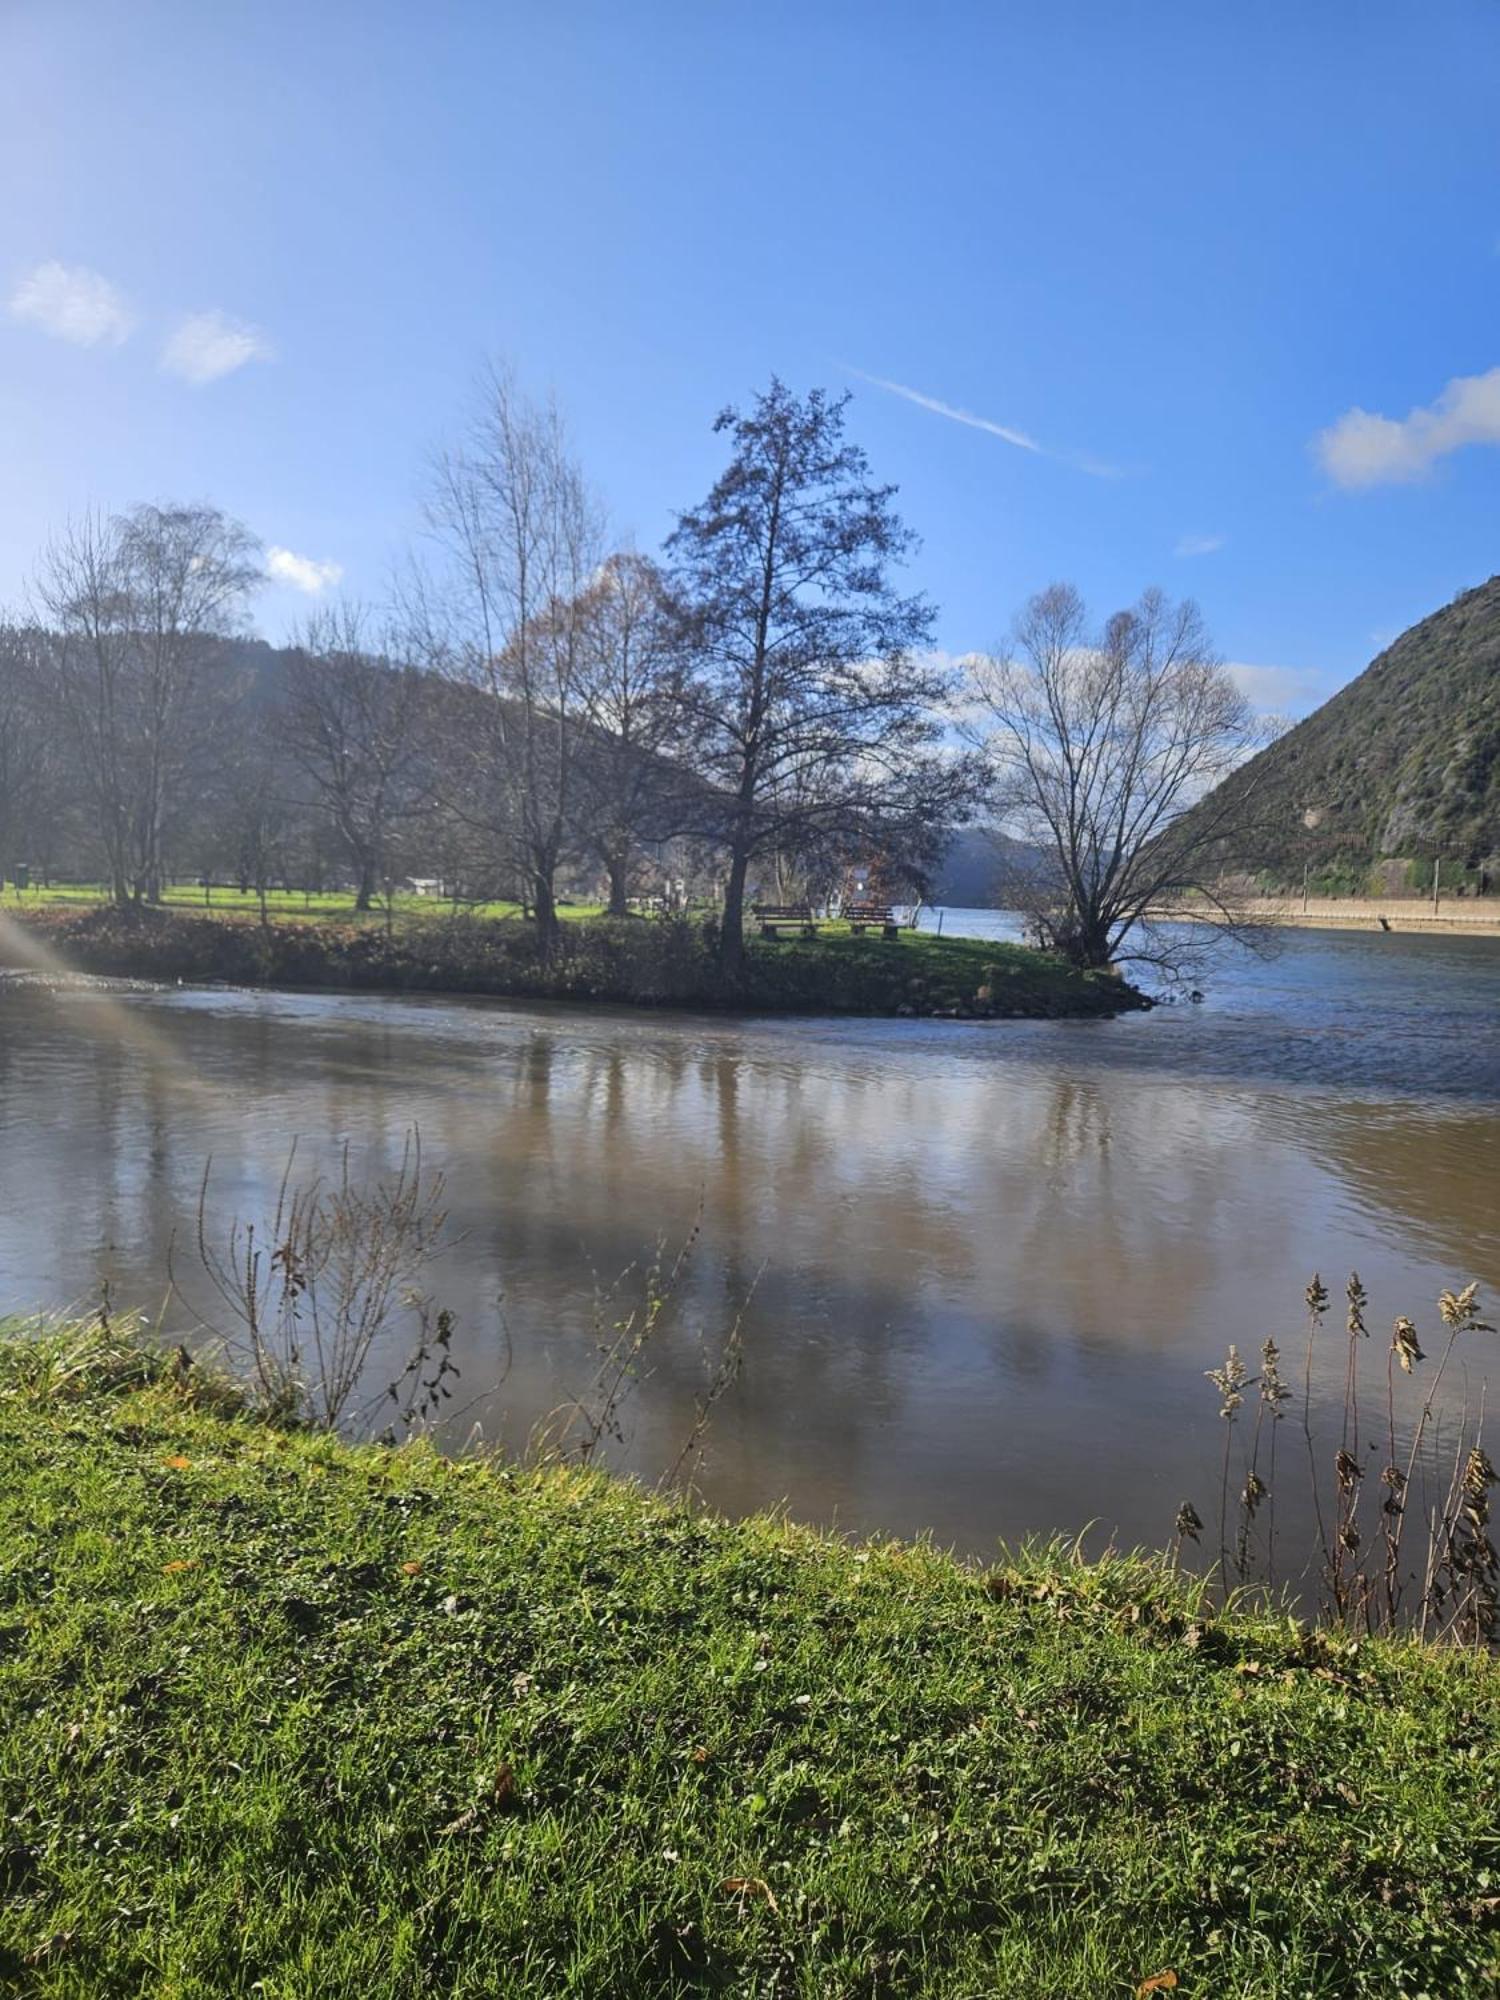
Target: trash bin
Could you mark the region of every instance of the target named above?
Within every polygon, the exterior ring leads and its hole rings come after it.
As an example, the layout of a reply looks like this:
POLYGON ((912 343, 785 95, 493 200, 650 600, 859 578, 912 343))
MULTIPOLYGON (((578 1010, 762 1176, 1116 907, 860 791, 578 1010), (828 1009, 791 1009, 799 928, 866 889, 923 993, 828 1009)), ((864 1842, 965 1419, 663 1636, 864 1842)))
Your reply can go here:
POLYGON ((25 891, 29 886, 29 864, 13 864, 12 873, 13 885, 17 891, 25 891))

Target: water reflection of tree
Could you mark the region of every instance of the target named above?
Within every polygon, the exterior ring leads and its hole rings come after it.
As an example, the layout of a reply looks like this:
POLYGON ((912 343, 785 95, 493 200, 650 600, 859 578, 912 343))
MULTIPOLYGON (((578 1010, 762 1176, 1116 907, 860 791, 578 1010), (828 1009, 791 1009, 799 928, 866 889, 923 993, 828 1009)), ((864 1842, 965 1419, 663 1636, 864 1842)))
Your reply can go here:
POLYGON ((1111 1104, 1094 1076, 1079 1079, 1060 1077, 1053 1090, 1042 1130, 1041 1163, 1054 1183, 1064 1181, 1085 1154, 1108 1155, 1111 1136, 1111 1104))

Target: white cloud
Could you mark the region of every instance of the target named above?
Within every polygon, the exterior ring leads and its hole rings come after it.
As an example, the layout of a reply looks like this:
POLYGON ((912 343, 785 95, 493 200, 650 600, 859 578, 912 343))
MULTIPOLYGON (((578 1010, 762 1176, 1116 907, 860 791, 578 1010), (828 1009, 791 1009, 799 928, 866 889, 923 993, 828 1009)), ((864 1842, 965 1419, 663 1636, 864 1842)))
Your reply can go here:
POLYGON ((257 327, 232 319, 218 311, 207 311, 186 317, 168 339, 161 356, 161 368, 195 385, 204 385, 228 375, 251 361, 270 359, 273 351, 267 336, 257 327))
POLYGON ((273 545, 267 549, 266 570, 272 579, 312 596, 319 595, 325 588, 336 586, 344 576, 342 566, 333 560, 321 560, 299 555, 288 549, 273 545))
POLYGON ((906 400, 921 408, 950 420, 997 437, 1016 448, 1070 465, 1095 477, 1112 478, 1120 476, 1119 469, 1084 454, 1048 448, 1021 430, 978 415, 905 385, 850 367, 848 372, 860 380, 906 400))
POLYGON ((1179 538, 1173 553, 1182 558, 1202 556, 1219 551, 1226 545, 1227 537, 1221 534, 1187 534, 1179 538))
POLYGON ((1254 709, 1264 714, 1305 714, 1325 700, 1332 691, 1324 674, 1317 670, 1231 661, 1225 663, 1226 670, 1254 709))
POLYGON ((1408 483, 1422 479, 1439 459, 1465 446, 1479 444, 1500 445, 1500 366, 1484 374, 1450 379, 1432 405, 1416 407, 1401 421, 1355 407, 1315 439, 1314 450, 1325 471, 1340 486, 1351 489, 1386 483, 1408 483))
POLYGON ((18 282, 9 301, 10 316, 78 346, 118 345, 128 338, 136 318, 121 292, 100 274, 81 266, 69 267, 54 260, 38 266, 18 282))

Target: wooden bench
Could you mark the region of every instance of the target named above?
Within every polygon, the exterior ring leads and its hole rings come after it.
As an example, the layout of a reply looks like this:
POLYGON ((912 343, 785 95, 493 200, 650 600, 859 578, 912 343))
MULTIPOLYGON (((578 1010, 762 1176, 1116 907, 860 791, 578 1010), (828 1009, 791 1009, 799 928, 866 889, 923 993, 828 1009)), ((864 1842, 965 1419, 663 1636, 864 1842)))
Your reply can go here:
POLYGON ((779 936, 783 929, 796 929, 802 936, 810 938, 816 935, 821 920, 815 917, 810 904, 767 904, 757 903, 752 906, 753 914, 758 921, 761 936, 773 938, 779 936))
POLYGON ((867 930, 879 930, 886 939, 893 939, 898 936, 899 928, 893 909, 889 906, 866 903, 856 903, 846 907, 843 914, 854 935, 862 935, 867 930))

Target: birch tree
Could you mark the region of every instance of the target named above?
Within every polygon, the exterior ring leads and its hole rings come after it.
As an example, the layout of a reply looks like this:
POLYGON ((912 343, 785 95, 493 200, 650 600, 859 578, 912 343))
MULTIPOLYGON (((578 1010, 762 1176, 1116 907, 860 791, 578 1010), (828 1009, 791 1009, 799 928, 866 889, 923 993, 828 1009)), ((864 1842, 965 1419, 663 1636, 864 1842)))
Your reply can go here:
POLYGON ((590 660, 586 593, 603 549, 600 517, 554 404, 528 401, 507 369, 493 369, 484 378, 474 419, 462 444, 438 459, 429 500, 428 521, 448 561, 443 590, 426 608, 433 657, 484 694, 482 733, 469 745, 447 803, 484 829, 521 881, 534 915, 539 955, 550 959, 559 939, 556 878, 569 838, 578 785, 580 726, 586 714, 590 660))
POLYGON ((51 543, 44 557, 36 591, 56 639, 54 693, 105 861, 112 898, 119 905, 159 900, 165 875, 167 838, 173 826, 191 807, 210 761, 222 746, 235 691, 214 646, 237 629, 246 599, 261 579, 258 544, 243 526, 211 506, 141 506, 112 519, 91 515, 71 524, 51 543))

